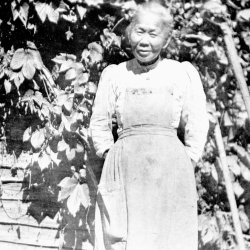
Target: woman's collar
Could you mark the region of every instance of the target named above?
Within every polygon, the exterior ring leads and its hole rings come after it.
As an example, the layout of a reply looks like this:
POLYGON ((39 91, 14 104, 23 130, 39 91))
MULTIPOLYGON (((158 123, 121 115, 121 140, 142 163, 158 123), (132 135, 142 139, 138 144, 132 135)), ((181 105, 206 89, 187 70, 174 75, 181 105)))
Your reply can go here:
POLYGON ((159 55, 158 57, 151 61, 152 62, 145 63, 139 62, 136 58, 133 60, 134 64, 134 66, 140 70, 142 72, 147 72, 155 68, 161 60, 161 58, 159 55))

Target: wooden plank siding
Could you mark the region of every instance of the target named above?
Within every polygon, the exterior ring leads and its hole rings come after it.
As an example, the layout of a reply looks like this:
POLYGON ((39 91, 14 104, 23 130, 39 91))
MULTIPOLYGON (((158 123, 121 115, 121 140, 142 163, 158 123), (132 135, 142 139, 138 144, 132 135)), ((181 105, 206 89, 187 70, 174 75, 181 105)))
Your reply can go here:
POLYGON ((54 218, 54 220, 47 217, 39 224, 37 222, 34 218, 26 214, 29 203, 23 203, 22 200, 23 193, 21 189, 22 181, 24 173, 23 169, 27 166, 30 159, 21 156, 15 164, 18 169, 16 177, 12 177, 10 169, 15 160, 13 155, 2 154, 0 157, 0 173, 2 184, 2 194, 0 206, 0 250, 16 249, 25 250, 40 248, 45 249, 58 249, 59 241, 58 237, 56 237, 58 233, 58 224, 54 218))
MULTIPOLYGON (((26 214, 30 201, 22 202, 23 194, 21 187, 24 174, 24 170, 29 163, 32 156, 27 153, 23 153, 16 159, 15 155, 7 153, 4 148, 3 143, 0 147, 0 177, 2 188, 2 196, 0 196, 0 250, 23 250, 44 249, 48 250, 57 249, 61 243, 59 225, 56 215, 54 219, 49 218, 48 216, 39 224, 33 217, 26 214), (14 164, 17 169, 17 176, 12 178, 10 169, 14 164)), ((74 249, 75 250, 92 250, 93 246, 86 240, 87 231, 80 228, 78 224, 74 220, 70 220, 64 230, 64 245, 62 250, 74 249)), ((93 153, 89 158, 89 165, 91 165, 96 175, 100 176, 101 167, 103 163, 93 153)), ((95 233, 91 232, 92 236, 95 233)))
MULTIPOLYGON (((48 216, 39 224, 33 217, 26 214, 29 203, 22 203, 22 197, 23 193, 21 190, 21 183, 14 183, 10 183, 2 184, 3 188, 2 195, 0 202, 0 249, 3 250, 13 249, 17 250, 44 249, 57 249, 60 243, 59 236, 59 225, 57 222, 57 216, 53 219, 49 218, 48 216)), ((91 250, 92 248, 91 244, 83 241, 84 237, 86 234, 86 230, 82 230, 72 223, 64 229, 64 235, 65 243, 63 249, 87 250, 91 250)), ((10 169, 0 169, 2 179, 22 179, 23 170, 18 170, 18 177, 14 178, 10 176, 10 169)))

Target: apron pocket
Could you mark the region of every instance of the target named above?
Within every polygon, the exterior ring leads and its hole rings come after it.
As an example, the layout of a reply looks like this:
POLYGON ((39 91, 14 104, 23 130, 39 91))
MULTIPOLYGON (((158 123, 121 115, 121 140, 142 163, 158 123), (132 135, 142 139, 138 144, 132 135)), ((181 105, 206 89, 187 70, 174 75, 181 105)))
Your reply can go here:
POLYGON ((109 248, 106 249, 112 249, 112 245, 121 242, 125 242, 127 238, 127 213, 125 193, 123 187, 119 186, 108 190, 104 187, 100 187, 97 196, 97 200, 101 215, 102 224, 104 236, 104 241, 107 248, 108 244, 109 248))

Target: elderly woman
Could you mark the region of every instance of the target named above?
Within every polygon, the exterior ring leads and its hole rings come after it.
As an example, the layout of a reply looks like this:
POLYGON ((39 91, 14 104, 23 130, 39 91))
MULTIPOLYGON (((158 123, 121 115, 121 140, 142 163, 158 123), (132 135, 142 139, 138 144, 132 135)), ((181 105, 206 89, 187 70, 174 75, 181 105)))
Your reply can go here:
POLYGON ((208 121, 206 111, 206 101, 199 75, 195 68, 188 62, 181 63, 176 61, 161 58, 160 53, 166 44, 169 35, 172 19, 170 12, 158 3, 146 3, 139 6, 129 28, 129 37, 134 59, 117 65, 110 65, 103 71, 96 96, 91 123, 92 136, 98 156, 105 158, 102 174, 98 189, 96 215, 96 236, 95 249, 102 250, 196 250, 198 245, 197 240, 197 198, 193 164, 197 162, 201 155, 206 139, 208 127, 208 121), (112 118, 114 114, 117 119, 119 139, 115 143, 112 134, 112 118), (176 129, 181 125, 185 134, 185 146, 178 140, 176 129))

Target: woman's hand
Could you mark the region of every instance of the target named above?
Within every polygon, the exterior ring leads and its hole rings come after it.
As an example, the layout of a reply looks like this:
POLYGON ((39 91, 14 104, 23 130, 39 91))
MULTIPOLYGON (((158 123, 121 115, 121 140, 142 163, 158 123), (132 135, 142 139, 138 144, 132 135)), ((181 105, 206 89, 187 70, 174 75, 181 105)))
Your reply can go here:
POLYGON ((108 153, 109 150, 106 150, 103 155, 103 159, 106 159, 106 157, 108 153))

